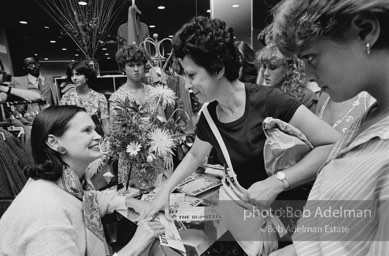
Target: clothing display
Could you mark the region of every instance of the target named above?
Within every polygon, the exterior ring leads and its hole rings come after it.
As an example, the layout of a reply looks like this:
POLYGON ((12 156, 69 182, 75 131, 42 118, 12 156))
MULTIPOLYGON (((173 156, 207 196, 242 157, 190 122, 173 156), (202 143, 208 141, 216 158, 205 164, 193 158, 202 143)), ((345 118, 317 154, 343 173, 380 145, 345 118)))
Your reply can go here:
POLYGON ((139 11, 136 6, 132 6, 129 8, 128 15, 128 22, 123 24, 119 26, 117 33, 118 37, 119 37, 120 45, 126 45, 130 44, 135 43, 138 45, 145 39, 148 37, 149 33, 148 27, 146 23, 140 22, 139 17, 139 11))
POLYGON ((23 170, 25 166, 32 164, 32 159, 31 155, 27 150, 25 146, 22 142, 20 138, 18 138, 6 130, 7 129, 0 128, 0 134, 2 134, 0 138, 0 198, 9 197, 15 197, 22 189, 27 180, 27 179, 23 173, 23 170))
POLYGON ((16 88, 29 90, 33 90, 41 94, 42 96, 46 101, 49 105, 58 105, 59 98, 57 89, 56 87, 51 81, 41 74, 40 74, 39 78, 36 78, 30 75, 23 76, 19 77, 13 77, 10 86, 16 88), (35 80, 33 83, 33 78, 35 78, 35 80))
MULTIPOLYGON (((371 255, 387 255, 389 250, 389 243, 387 239, 387 225, 389 216, 387 212, 380 212, 380 208, 386 205, 389 198, 389 174, 388 170, 389 162, 389 115, 374 124, 359 135, 357 130, 365 125, 366 113, 351 125, 343 137, 335 145, 328 159, 321 169, 309 196, 305 209, 314 213, 319 205, 326 204, 320 208, 325 210, 330 206, 333 210, 343 206, 343 210, 364 209, 372 214, 361 217, 342 218, 316 217, 314 215, 301 218, 298 223, 299 227, 322 227, 326 224, 330 227, 349 227, 349 232, 296 232, 293 239, 298 255, 342 255, 346 256, 371 255), (345 202, 349 204, 349 208, 344 207, 345 202)), ((373 110, 375 106, 372 106, 369 111, 373 110)))
MULTIPOLYGON (((0 221, 0 230, 9 230, 1 235, 0 242, 0 251, 6 255, 78 255, 82 256, 87 255, 107 255, 103 247, 96 247, 99 240, 94 240, 94 243, 86 233, 89 232, 85 223, 83 211, 83 201, 73 193, 68 192, 64 187, 63 177, 56 182, 41 180, 29 180, 21 192, 11 205, 3 216, 0 221)), ((116 209, 126 209, 125 203, 122 197, 116 197, 115 193, 94 191, 98 205, 98 209, 101 216, 112 212, 116 209)))
MULTIPOLYGON (((297 109, 301 104, 294 97, 287 94, 276 88, 270 87, 259 86, 255 84, 245 84, 246 92, 246 102, 245 111, 242 117, 230 123, 223 123, 218 120, 216 113, 217 102, 213 102, 209 103, 208 108, 210 114, 219 130, 229 152, 239 182, 244 188, 248 188, 255 182, 266 179, 268 177, 265 170, 263 155, 263 147, 266 139, 262 127, 263 120, 268 116, 280 119, 288 123, 297 109)), ((202 113, 197 126, 197 135, 199 139, 210 143, 217 151, 220 159, 224 159, 222 152, 202 113)))

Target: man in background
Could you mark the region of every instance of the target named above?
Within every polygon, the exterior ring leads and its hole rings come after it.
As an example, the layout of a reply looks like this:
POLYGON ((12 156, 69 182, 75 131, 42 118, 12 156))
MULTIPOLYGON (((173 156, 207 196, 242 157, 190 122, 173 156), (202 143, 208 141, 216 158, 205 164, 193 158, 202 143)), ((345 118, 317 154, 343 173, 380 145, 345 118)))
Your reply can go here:
MULTIPOLYGON (((40 65, 36 56, 32 55, 26 55, 24 59, 24 65, 23 69, 27 71, 27 75, 19 77, 13 77, 10 86, 15 88, 33 92, 38 92, 44 100, 46 100, 47 104, 51 106, 52 105, 58 105, 59 98, 57 89, 53 82, 46 78, 40 71, 40 65)), ((32 99, 27 100, 37 100, 40 98, 32 99)))

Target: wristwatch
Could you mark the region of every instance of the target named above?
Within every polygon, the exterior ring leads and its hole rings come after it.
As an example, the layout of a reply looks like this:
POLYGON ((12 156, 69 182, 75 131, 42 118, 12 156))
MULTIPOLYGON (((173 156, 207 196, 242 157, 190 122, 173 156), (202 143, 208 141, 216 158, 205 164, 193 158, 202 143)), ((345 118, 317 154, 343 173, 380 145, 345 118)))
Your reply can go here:
POLYGON ((286 190, 289 186, 289 184, 286 178, 286 176, 285 172, 281 171, 278 171, 276 174, 276 178, 282 182, 286 190))

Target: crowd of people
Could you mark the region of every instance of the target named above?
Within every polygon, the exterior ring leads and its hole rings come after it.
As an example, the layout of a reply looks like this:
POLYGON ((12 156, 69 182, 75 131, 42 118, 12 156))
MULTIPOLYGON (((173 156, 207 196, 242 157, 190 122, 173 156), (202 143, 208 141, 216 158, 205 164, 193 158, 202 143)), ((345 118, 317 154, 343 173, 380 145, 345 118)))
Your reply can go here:
MULTIPOLYGON (((269 252, 271 256, 296 255, 387 255, 389 251, 389 160, 388 156, 389 120, 389 2, 380 0, 348 0, 340 1, 318 0, 284 0, 274 7, 273 22, 258 36, 264 47, 256 53, 244 42, 235 42, 233 30, 221 20, 195 16, 173 36, 173 53, 180 66, 186 89, 190 90, 207 111, 220 133, 230 157, 237 181, 245 190, 242 201, 266 210, 277 200, 287 198, 294 189, 311 182, 313 186, 305 203, 305 211, 315 212, 326 207, 338 208, 351 203, 353 209, 363 209, 372 213, 368 218, 353 218, 341 222, 335 217, 301 216, 295 228, 312 228, 307 232, 295 232, 288 244, 280 244, 280 249, 269 252), (262 123, 266 117, 273 117, 289 124, 301 131, 314 148, 294 165, 269 176, 265 169, 264 146, 266 139, 262 123), (320 227, 341 225, 354 228, 352 232, 316 232, 320 227), (312 81, 321 88, 317 92, 310 89, 312 81)), ((37 115, 32 125, 31 142, 34 164, 24 170, 30 179, 0 220, 0 230, 7 230, 0 237, 0 255, 107 255, 111 253, 107 247, 100 217, 115 210, 131 207, 140 213, 138 228, 132 239, 117 255, 166 255, 154 243, 156 237, 164 232, 164 225, 151 219, 160 210, 171 220, 169 205, 170 194, 179 183, 196 171, 214 148, 221 164, 227 164, 223 148, 203 112, 196 121, 195 141, 151 203, 95 190, 84 172, 91 162, 102 156, 99 146, 102 137, 111 134, 110 124, 115 120, 115 101, 126 99, 155 107, 156 102, 148 100, 151 85, 144 83, 145 67, 147 59, 142 49, 135 45, 121 47, 116 54, 117 64, 127 77, 126 82, 108 98, 90 88, 97 76, 86 62, 70 63, 67 68, 68 91, 59 99, 56 87, 40 73, 38 60, 32 55, 24 60, 27 76, 13 79, 8 85, 0 85, 0 100, 6 101, 8 97, 15 96, 28 100, 44 98, 49 106, 37 115)), ((119 171, 121 183, 127 180, 126 171, 119 171)), ((0 82, 4 76, 4 68, 1 64, 0 82)), ((119 160, 119 170, 127 167, 119 160)), ((159 107, 160 116, 164 117, 164 109, 159 107)))

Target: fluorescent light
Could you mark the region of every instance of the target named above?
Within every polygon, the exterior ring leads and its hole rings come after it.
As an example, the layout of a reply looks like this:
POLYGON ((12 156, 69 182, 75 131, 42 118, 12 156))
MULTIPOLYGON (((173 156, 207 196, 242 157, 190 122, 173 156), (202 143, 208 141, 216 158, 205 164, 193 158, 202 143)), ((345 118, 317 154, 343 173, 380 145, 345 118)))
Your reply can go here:
POLYGON ((106 48, 102 48, 103 51, 104 49, 104 51, 108 49, 106 48))
POLYGON ((45 29, 49 29, 51 27, 47 26, 44 26, 45 29))
POLYGON ((165 9, 165 6, 158 6, 157 8, 161 10, 165 9))
POLYGON ((79 56, 80 55, 76 53, 75 56, 79 56))
POLYGON ((63 51, 66 51, 68 49, 66 48, 62 48, 63 51))
POLYGON ((73 62, 76 60, 71 60, 73 62))
POLYGON ((109 53, 105 53, 105 55, 109 55, 109 53))
POLYGON ((28 22, 26 21, 19 21, 20 24, 28 24, 28 22))
POLYGON ((33 54, 36 56, 38 56, 38 54, 36 53, 33 54))
POLYGON ((150 28, 155 28, 157 26, 153 25, 149 25, 150 28))
POLYGON ((55 40, 51 40, 50 43, 56 43, 56 41, 55 40))
POLYGON ((79 1, 78 4, 83 6, 88 4, 86 3, 88 2, 83 1, 79 1))
POLYGON ((109 57, 105 58, 108 59, 112 59, 109 57))
POLYGON ((237 4, 232 5, 233 8, 236 8, 240 6, 237 4))
POLYGON ((48 60, 48 58, 44 58, 44 60, 48 60))
POLYGON ((207 13, 210 13, 212 11, 209 9, 208 8, 207 13))
POLYGON ((173 38, 173 35, 169 35, 168 37, 173 38))

